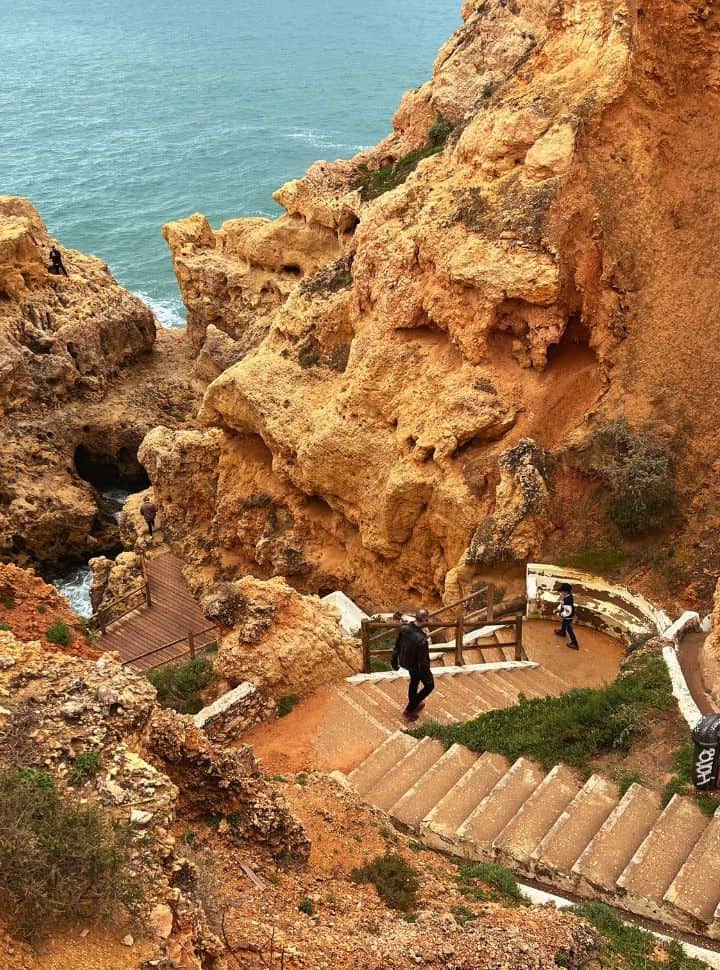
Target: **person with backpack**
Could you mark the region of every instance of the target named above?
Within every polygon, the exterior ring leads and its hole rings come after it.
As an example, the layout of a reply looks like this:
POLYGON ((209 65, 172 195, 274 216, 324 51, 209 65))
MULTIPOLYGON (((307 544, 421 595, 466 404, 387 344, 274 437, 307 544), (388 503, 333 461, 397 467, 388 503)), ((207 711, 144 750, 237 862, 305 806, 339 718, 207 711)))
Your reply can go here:
POLYGON ((561 629, 554 631, 556 636, 564 637, 569 636, 570 641, 567 645, 570 649, 579 650, 579 645, 574 631, 573 624, 575 616, 575 607, 571 584, 565 583, 561 583, 560 588, 561 596, 557 606, 554 611, 561 619, 561 629))
POLYGON ((155 504, 149 497, 146 496, 140 508, 140 513, 146 522, 149 534, 152 538, 154 530, 157 508, 155 504))
POLYGON ((407 669, 410 675, 407 706, 402 713, 407 721, 416 721, 426 699, 434 689, 434 680, 430 667, 429 637, 423 626, 429 621, 429 615, 426 609, 420 609, 416 614, 414 620, 402 626, 399 630, 391 659, 391 665, 394 670, 407 669), (422 689, 418 689, 422 683, 422 689))

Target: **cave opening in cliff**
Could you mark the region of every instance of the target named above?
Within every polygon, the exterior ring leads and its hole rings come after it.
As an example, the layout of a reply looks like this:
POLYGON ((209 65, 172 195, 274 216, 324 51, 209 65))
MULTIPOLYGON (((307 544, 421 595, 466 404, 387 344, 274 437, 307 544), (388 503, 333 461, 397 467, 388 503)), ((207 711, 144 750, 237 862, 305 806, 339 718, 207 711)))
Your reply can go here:
POLYGON ((123 489, 129 492, 136 492, 149 487, 150 483, 147 473, 137 458, 137 445, 123 444, 113 451, 104 451, 99 448, 80 443, 76 448, 74 454, 74 465, 79 476, 101 491, 114 488, 123 489))
POLYGON ((548 347, 547 356, 547 362, 548 368, 559 365, 564 366, 586 364, 596 359, 596 355, 590 347, 590 332, 583 322, 580 313, 574 313, 569 316, 564 330, 558 342, 548 347))

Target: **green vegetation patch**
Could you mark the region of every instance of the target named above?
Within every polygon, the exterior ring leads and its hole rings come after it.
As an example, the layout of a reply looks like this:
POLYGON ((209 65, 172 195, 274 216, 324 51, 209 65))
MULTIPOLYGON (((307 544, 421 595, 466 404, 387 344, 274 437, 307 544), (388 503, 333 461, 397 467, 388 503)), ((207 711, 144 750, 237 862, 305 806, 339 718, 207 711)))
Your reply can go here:
POLYGON ((298 907, 299 911, 306 915, 310 916, 314 915, 315 910, 313 901, 309 896, 305 896, 300 899, 298 907))
POLYGON ((652 711, 668 708, 673 704, 670 681, 662 657, 656 654, 638 657, 632 671, 611 684, 599 689, 576 689, 558 697, 522 699, 513 707, 487 712, 468 722, 451 725, 428 724, 408 732, 416 737, 431 736, 443 741, 447 747, 457 742, 479 753, 487 751, 503 754, 512 761, 523 755, 534 759, 548 769, 560 762, 588 770, 592 759, 614 750, 628 750, 634 740, 646 733, 652 711))
POLYGON ((173 709, 184 714, 194 714, 201 710, 204 705, 201 693, 210 684, 213 674, 211 663, 204 657, 199 657, 180 665, 170 664, 148 672, 147 677, 158 692, 158 701, 162 706, 173 709))
POLYGON ((67 624, 64 620, 59 619, 49 626, 46 632, 46 637, 49 642, 60 645, 68 645, 72 643, 73 635, 67 624))
MULTIPOLYGON (((603 956, 611 967, 626 970, 706 970, 706 963, 687 956, 681 944, 674 940, 664 946, 649 933, 634 925, 624 923, 610 907, 598 902, 586 902, 572 908, 570 912, 587 919, 599 932, 603 941, 603 956)), ((567 965, 563 961, 560 953, 556 959, 557 966, 567 965)))
POLYGON ((524 898, 516 879, 512 872, 504 866, 496 863, 485 862, 461 865, 457 878, 460 889, 463 894, 479 900, 496 900, 513 904, 521 902, 524 898))
POLYGON ((388 906, 406 913, 415 909, 420 884, 417 870, 397 853, 385 853, 368 862, 361 867, 354 869, 351 874, 352 881, 358 884, 374 884, 378 894, 388 906))
POLYGON ((277 709, 278 717, 284 717, 290 714, 301 699, 300 695, 294 694, 282 696, 278 701, 277 709))
POLYGON ((108 918, 119 903, 132 906, 140 900, 143 891, 137 881, 129 878, 126 870, 130 841, 129 830, 111 824, 97 805, 81 804, 58 790, 51 775, 35 768, 0 773, 0 911, 11 932, 25 938, 36 937, 49 932, 55 926, 69 921, 108 918))
POLYGON ((100 752, 89 750, 80 754, 76 759, 69 779, 71 784, 77 786, 84 784, 88 780, 96 776, 102 767, 102 758, 100 752))
POLYGON ((360 166, 356 186, 359 190, 363 201, 372 200, 404 183, 422 160, 443 151, 448 138, 454 129, 453 124, 439 114, 436 121, 428 130, 428 143, 423 147, 415 149, 396 161, 387 163, 376 169, 369 169, 366 165, 360 166))
POLYGON ((607 423, 595 432, 590 442, 594 457, 592 463, 593 470, 604 479, 611 491, 608 513, 623 535, 632 537, 667 525, 677 517, 679 504, 672 477, 669 459, 653 441, 648 433, 631 429, 623 419, 607 423))
POLYGON ((606 543, 596 546, 584 546, 578 549, 564 554, 558 557, 560 566, 568 566, 583 571, 605 576, 611 576, 618 573, 626 563, 627 553, 622 549, 606 541, 606 543))

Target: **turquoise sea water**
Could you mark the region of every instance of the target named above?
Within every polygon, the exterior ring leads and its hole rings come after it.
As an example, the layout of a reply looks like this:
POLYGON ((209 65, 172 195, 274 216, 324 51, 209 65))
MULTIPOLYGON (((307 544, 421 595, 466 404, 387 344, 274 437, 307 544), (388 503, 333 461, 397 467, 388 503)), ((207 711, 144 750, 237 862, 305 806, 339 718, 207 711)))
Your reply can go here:
POLYGON ((403 91, 429 78, 436 51, 459 23, 459 0, 162 0, 0 0, 0 194, 24 194, 39 208, 51 232, 65 244, 102 256, 121 283, 146 297, 167 324, 179 324, 181 304, 160 227, 165 222, 200 210, 215 224, 237 215, 278 212, 270 193, 286 180, 300 175, 314 159, 347 157, 385 135, 403 91))

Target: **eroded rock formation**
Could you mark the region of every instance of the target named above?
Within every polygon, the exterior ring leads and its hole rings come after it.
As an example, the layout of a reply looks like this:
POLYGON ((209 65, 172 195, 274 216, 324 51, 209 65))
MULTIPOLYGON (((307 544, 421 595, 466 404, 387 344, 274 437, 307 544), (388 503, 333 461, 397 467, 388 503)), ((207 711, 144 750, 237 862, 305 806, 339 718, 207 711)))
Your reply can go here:
POLYGON ((149 308, 117 284, 102 260, 62 247, 66 275, 50 273, 49 249, 60 244, 49 235, 37 211, 24 199, 0 196, 0 430, 4 442, 0 454, 0 558, 27 564, 52 565, 119 546, 119 536, 112 505, 103 501, 99 490, 111 484, 141 489, 148 481, 136 457, 139 443, 150 428, 159 423, 179 424, 195 411, 199 385, 190 386, 190 361, 184 337, 159 328, 149 308))
MULTIPOLYGON (((720 392, 716 342, 707 336, 718 296, 716 134, 697 120, 715 114, 720 96, 718 11, 685 0, 663 3, 651 13, 638 2, 515 0, 510 3, 464 3, 462 27, 440 52, 431 81, 404 97, 387 140, 350 161, 320 162, 274 195, 287 213, 277 220, 233 220, 214 233, 199 215, 165 229, 201 358, 220 372, 206 393, 200 418, 209 429, 193 438, 157 432, 144 443, 144 461, 187 555, 228 578, 250 570, 263 577, 284 574, 301 589, 345 588, 368 605, 443 593, 448 572, 468 583, 499 560, 536 555, 547 543, 586 544, 613 532, 608 519, 590 513, 584 522, 573 507, 592 493, 593 480, 572 464, 592 428, 620 415, 653 434, 673 457, 676 483, 704 524, 718 521, 716 474, 709 459, 720 443, 710 401, 720 392), (542 506, 518 515, 501 459, 523 439, 550 450, 558 460, 542 506), (200 489, 206 509, 202 520, 192 498, 200 489), (676 428, 680 413, 693 428, 689 437, 676 428)), ((709 524, 685 526, 698 545, 687 561, 717 555, 709 524)))

